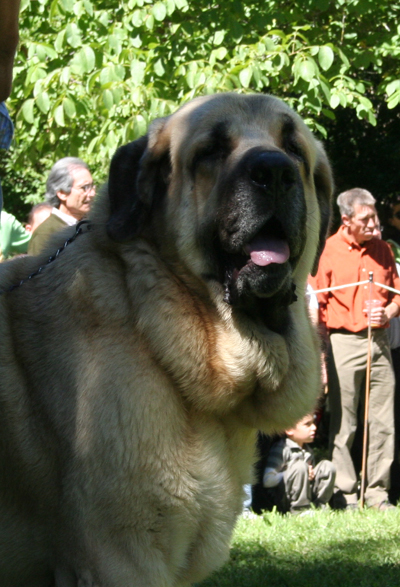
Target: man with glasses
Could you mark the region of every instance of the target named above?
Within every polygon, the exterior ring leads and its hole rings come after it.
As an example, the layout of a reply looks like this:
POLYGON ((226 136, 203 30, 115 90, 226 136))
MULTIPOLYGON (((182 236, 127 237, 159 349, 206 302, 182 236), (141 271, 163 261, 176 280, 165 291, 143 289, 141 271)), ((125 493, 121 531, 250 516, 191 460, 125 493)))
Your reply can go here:
POLYGON ((29 254, 35 255, 41 252, 50 235, 68 226, 72 226, 88 214, 91 204, 96 192, 92 177, 87 165, 80 158, 67 157, 58 161, 51 169, 46 185, 45 200, 53 206, 52 213, 33 233, 28 250, 29 254))

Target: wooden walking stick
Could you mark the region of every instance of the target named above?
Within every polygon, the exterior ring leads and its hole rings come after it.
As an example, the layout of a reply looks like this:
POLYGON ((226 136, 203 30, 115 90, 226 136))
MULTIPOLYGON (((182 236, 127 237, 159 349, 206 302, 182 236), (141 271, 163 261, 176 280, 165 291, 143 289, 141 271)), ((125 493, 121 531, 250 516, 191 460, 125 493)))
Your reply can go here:
MULTIPOLYGON (((368 339, 367 362, 366 376, 365 397, 364 422, 363 439, 362 464, 361 473, 360 507, 362 509, 364 505, 365 484, 366 478, 367 453, 368 433, 369 398, 370 392, 370 382, 371 360, 372 333, 371 318, 371 306, 368 313, 368 339)), ((373 272, 369 271, 369 300, 372 300, 372 294, 373 272)))

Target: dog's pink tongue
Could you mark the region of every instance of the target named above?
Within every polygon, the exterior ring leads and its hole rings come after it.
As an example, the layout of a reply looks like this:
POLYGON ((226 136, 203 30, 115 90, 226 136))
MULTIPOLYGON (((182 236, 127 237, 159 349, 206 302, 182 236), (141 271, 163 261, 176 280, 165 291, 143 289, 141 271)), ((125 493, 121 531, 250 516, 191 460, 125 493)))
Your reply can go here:
POLYGON ((270 237, 265 237, 259 236, 245 246, 246 254, 250 254, 251 261, 256 265, 261 266, 266 266, 272 263, 282 264, 288 260, 290 253, 289 245, 286 240, 270 237))

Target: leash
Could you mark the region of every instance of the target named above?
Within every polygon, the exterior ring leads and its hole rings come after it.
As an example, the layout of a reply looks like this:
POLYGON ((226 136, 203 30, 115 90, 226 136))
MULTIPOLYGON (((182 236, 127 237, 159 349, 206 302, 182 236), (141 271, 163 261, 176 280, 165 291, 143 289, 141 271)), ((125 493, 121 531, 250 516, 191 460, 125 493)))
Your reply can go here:
POLYGON ((81 220, 76 224, 75 233, 71 237, 67 239, 61 247, 57 250, 55 254, 49 257, 45 264, 39 267, 36 271, 31 274, 26 278, 21 280, 19 283, 15 284, 7 289, 0 290, 0 295, 11 292, 18 288, 32 279, 38 275, 50 264, 55 261, 68 245, 75 241, 78 236, 84 232, 85 226, 88 232, 92 229, 92 224, 87 220, 81 220))

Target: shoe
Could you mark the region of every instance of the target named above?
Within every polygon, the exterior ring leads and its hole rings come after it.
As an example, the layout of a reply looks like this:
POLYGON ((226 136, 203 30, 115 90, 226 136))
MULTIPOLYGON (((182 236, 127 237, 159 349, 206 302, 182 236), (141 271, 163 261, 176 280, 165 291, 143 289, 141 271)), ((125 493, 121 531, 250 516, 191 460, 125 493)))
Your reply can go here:
POLYGON ((378 502, 369 506, 369 508, 381 511, 393 510, 398 509, 386 499, 380 502, 378 502))
POLYGON ((358 509, 358 506, 356 502, 347 502, 345 496, 342 491, 338 491, 333 495, 330 503, 332 508, 336 510, 354 510, 358 509))
POLYGON ((317 509, 322 510, 329 510, 331 509, 329 503, 321 502, 317 500, 313 501, 315 502, 312 502, 314 507, 317 509))

